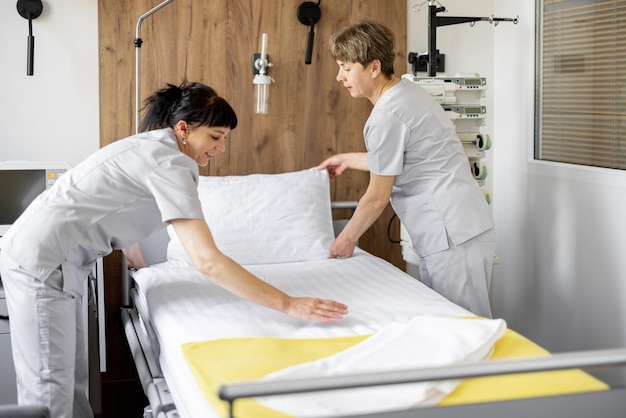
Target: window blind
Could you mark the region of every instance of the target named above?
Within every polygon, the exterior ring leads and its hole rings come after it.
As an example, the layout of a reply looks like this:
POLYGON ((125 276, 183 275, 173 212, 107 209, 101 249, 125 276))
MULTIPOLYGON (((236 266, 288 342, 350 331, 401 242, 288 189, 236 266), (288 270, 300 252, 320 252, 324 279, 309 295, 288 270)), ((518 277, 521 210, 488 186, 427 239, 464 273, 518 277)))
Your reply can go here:
POLYGON ((536 111, 535 159, 620 169, 626 169, 626 0, 538 0, 538 41, 537 68, 538 92, 536 111))

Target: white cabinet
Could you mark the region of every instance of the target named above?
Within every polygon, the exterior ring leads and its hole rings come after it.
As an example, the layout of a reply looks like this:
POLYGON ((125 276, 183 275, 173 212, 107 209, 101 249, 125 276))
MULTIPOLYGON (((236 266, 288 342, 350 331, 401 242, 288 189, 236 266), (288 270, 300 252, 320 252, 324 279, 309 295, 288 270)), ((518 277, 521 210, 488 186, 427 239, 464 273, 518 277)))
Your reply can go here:
MULTIPOLYGON (((0 319, 0 405, 13 404, 17 404, 17 394, 15 373, 12 354, 9 327, 9 321, 5 319, 0 319)), ((8 315, 4 291, 0 283, 0 316, 4 318, 8 315)))

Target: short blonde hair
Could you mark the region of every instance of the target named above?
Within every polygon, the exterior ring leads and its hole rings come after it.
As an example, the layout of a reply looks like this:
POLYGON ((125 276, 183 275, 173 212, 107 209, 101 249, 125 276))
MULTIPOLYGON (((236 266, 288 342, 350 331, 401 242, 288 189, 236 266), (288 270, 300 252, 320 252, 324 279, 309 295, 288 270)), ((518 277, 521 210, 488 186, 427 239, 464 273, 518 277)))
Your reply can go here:
POLYGON ((390 76, 394 74, 393 66, 396 53, 395 37, 392 31, 384 25, 371 21, 361 21, 341 29, 333 34, 329 41, 329 51, 333 59, 341 61, 359 63, 365 67, 373 61, 377 59, 381 62, 381 72, 387 76, 390 76))

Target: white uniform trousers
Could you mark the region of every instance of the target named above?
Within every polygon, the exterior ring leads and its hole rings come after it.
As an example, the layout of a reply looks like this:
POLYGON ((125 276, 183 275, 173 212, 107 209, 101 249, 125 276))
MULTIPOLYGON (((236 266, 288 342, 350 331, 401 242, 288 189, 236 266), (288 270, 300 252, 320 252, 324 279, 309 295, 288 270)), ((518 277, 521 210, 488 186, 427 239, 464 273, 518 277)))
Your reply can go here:
POLYGON ((453 302, 479 316, 491 318, 492 314, 489 299, 489 294, 495 249, 495 229, 493 228, 461 244, 455 245, 448 237, 449 249, 420 258, 419 273, 419 279, 424 283, 453 302))
POLYGON ((48 407, 52 418, 92 418, 93 414, 88 398, 88 371, 87 348, 85 342, 85 327, 80 298, 76 298, 63 291, 63 277, 60 268, 54 272, 43 282, 27 273, 4 252, 0 252, 0 269, 8 308, 12 347, 17 378, 18 400, 19 405, 42 405, 48 407))

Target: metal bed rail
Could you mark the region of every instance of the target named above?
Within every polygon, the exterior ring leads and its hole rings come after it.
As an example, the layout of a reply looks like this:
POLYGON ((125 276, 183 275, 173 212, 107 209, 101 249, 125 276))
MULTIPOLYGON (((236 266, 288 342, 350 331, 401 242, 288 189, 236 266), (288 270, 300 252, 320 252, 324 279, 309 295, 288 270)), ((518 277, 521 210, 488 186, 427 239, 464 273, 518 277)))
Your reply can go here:
POLYGON ((170 418, 179 417, 176 407, 165 380, 160 372, 160 368, 155 369, 153 365, 158 364, 148 345, 146 345, 147 340, 143 336, 143 329, 137 312, 131 308, 122 308, 121 315, 125 333, 144 393, 148 399, 151 409, 150 413, 151 417, 164 418, 170 418), (152 372, 158 369, 157 373, 152 372))
POLYGON ((274 382, 255 382, 230 384, 221 386, 218 392, 220 399, 229 402, 230 417, 234 417, 234 403, 237 399, 308 392, 390 385, 397 384, 460 379, 475 377, 581 368, 585 369, 622 366, 626 366, 626 349, 580 351, 555 354, 548 357, 513 360, 495 360, 468 365, 452 366, 410 370, 348 375, 342 376, 287 380, 274 382))
POLYGON ((158 361, 157 360, 160 355, 160 345, 157 337, 149 317, 147 308, 143 300, 139 296, 137 289, 133 287, 131 290, 131 300, 138 316, 138 321, 144 333, 138 333, 142 347, 149 347, 149 351, 153 355, 148 359, 151 372, 153 376, 163 377, 163 375, 158 361))
MULTIPOLYGON (((555 418, 611 418, 622 417, 626 408, 626 389, 621 388, 605 391, 587 392, 565 395, 550 396, 504 401, 448 406, 439 406, 391 412, 359 415, 358 418, 499 418, 526 418, 530 417, 555 418)), ((343 418, 357 418, 356 416, 344 416, 343 418)))

